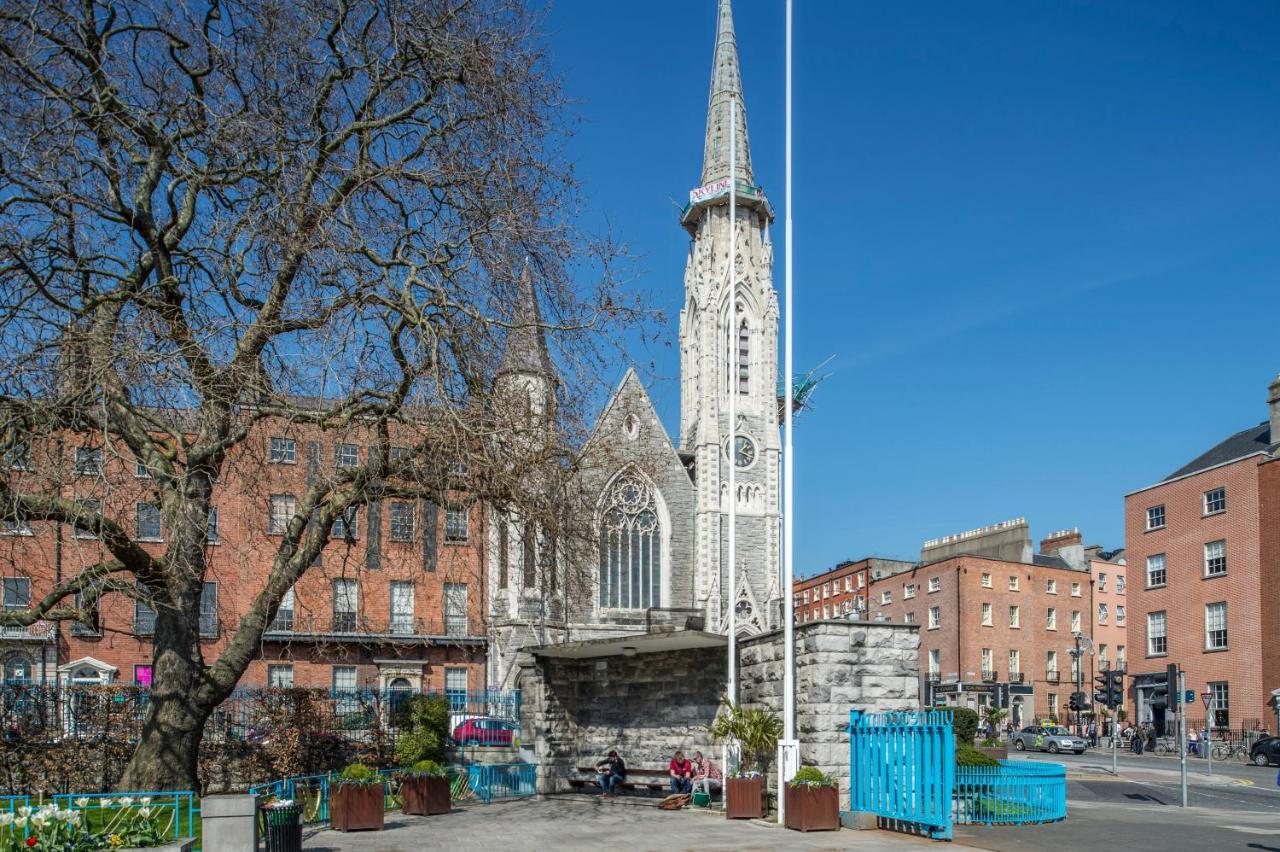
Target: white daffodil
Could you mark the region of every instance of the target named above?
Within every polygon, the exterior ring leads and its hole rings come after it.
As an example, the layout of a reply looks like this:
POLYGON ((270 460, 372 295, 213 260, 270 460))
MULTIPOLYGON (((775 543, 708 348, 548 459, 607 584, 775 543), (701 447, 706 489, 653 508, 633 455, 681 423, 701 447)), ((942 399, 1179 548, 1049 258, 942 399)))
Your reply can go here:
POLYGON ((77 807, 83 808, 88 807, 90 803, 90 799, 87 797, 79 797, 74 802, 77 807))
POLYGON ((105 797, 101 797, 99 801, 99 807, 103 808, 107 808, 112 807, 113 803, 109 798, 105 797))
POLYGON ((144 806, 140 808, 138 812, 141 817, 146 818, 150 816, 153 810, 148 806, 144 806))
POLYGON ((32 808, 29 806, 24 805, 24 806, 19 807, 18 812, 20 816, 25 817, 29 817, 32 812, 32 808))
POLYGON ((130 807, 134 801, 133 797, 126 796, 121 798, 118 800, 121 807, 130 807))
POLYGON ((14 818, 14 814, 11 812, 0 813, 0 827, 7 826, 13 822, 14 818))
POLYGON ((140 803, 145 806, 151 804, 152 797, 148 796, 145 796, 140 799, 140 803))
POLYGON ((66 822, 70 821, 76 812, 70 809, 59 809, 56 815, 58 820, 66 822))
POLYGON ((24 815, 21 815, 13 819, 13 826, 18 829, 22 828, 27 824, 29 817, 24 815))
POLYGON ((38 812, 30 817, 30 821, 32 825, 38 828, 44 828, 48 821, 48 817, 42 812, 38 812))

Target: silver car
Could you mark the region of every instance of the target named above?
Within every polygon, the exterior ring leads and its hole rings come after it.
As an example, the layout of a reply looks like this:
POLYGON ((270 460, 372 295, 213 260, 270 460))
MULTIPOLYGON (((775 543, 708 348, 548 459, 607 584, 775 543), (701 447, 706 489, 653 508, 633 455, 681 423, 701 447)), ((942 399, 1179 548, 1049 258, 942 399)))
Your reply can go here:
POLYGON ((1014 734, 1013 745, 1016 751, 1033 750, 1054 753, 1069 751, 1082 755, 1088 745, 1087 740, 1072 734, 1067 729, 1060 726, 1029 726, 1014 734))

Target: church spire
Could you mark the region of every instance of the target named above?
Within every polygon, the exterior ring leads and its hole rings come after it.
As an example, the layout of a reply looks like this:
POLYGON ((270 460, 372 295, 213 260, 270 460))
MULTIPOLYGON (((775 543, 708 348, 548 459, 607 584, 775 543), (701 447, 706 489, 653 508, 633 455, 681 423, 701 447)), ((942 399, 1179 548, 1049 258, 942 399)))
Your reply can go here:
POLYGON ((729 124, 731 114, 735 115, 736 155, 737 178, 750 184, 754 183, 750 157, 740 69, 734 29, 731 0, 718 0, 718 20, 704 149, 704 161, 701 184, 704 185, 729 176, 729 124), (731 101, 737 100, 736 110, 731 107, 731 101))
POLYGON ((527 261, 517 283, 515 304, 500 362, 496 375, 523 373, 542 376, 554 382, 556 376, 545 338, 545 331, 529 266, 527 261))

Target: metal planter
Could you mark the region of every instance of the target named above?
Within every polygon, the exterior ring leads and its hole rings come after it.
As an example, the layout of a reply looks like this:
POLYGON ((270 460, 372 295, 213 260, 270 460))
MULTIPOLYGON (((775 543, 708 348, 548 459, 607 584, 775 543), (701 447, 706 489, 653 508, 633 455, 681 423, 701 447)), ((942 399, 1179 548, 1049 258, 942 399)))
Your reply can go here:
POLYGON ((726 778, 724 781, 726 818, 737 819, 764 818, 763 793, 763 777, 753 778, 726 778))
POLYGON ((451 806, 450 780, 446 777, 433 778, 423 777, 421 778, 405 778, 401 785, 401 793, 403 797, 403 813, 418 815, 433 815, 449 813, 451 806))
POLYGON ((364 785, 334 783, 330 789, 330 828, 344 832, 367 830, 382 830, 384 826, 384 784, 364 785))

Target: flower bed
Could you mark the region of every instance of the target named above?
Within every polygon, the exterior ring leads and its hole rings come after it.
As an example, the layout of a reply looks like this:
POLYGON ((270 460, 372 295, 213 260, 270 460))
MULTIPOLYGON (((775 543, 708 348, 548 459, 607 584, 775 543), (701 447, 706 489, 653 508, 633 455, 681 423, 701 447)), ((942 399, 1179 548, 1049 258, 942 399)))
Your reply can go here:
POLYGON ((101 849, 146 848, 160 847, 181 838, 199 836, 200 829, 195 796, 191 793, 122 794, 86 795, 57 795, 48 800, 17 796, 0 798, 0 852, 45 848, 76 852, 101 849))

